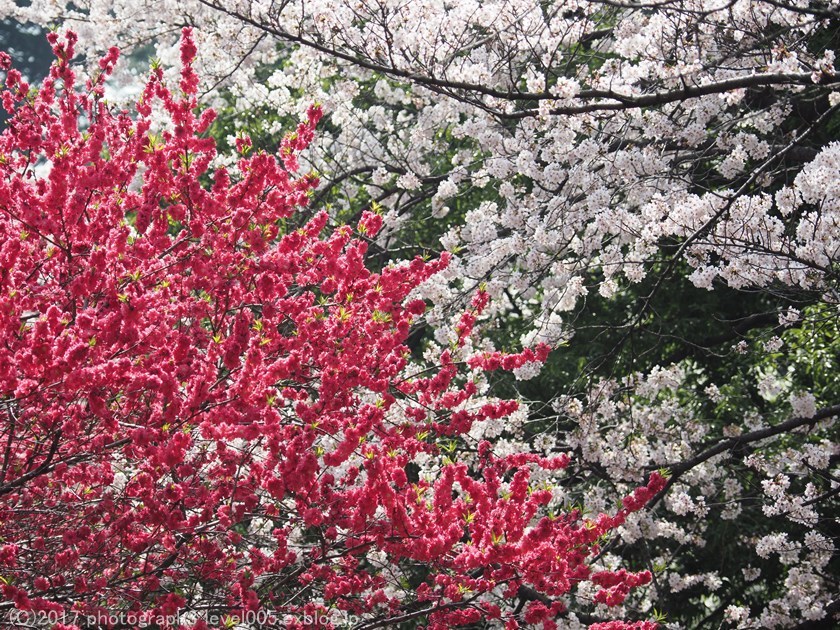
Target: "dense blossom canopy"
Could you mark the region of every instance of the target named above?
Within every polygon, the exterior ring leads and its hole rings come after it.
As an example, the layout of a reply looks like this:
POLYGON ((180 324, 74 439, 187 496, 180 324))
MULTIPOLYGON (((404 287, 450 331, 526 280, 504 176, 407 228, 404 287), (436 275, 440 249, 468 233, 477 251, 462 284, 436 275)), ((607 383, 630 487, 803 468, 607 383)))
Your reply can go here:
MULTIPOLYGON (((488 384, 530 400, 510 415, 476 422, 446 446, 453 460, 470 463, 481 440, 490 441, 497 456, 572 454, 561 480, 532 471, 532 479, 553 484, 552 501, 568 510, 581 503, 605 514, 662 466, 672 471, 665 491, 623 523, 595 560, 596 571, 646 567, 652 580, 634 589, 617 610, 606 607, 594 582, 581 582, 563 600, 565 614, 522 588, 514 599, 571 628, 611 618, 664 618, 675 627, 776 628, 825 623, 840 611, 837 545, 840 477, 836 423, 840 402, 838 256, 840 250, 840 85, 836 63, 840 18, 838 0, 282 0, 193 0, 154 2, 143 0, 34 0, 24 7, 6 0, 8 14, 43 24, 65 23, 77 29, 87 50, 103 52, 114 43, 143 53, 152 42, 164 66, 176 66, 180 24, 196 24, 202 95, 221 112, 211 129, 223 147, 212 163, 234 169, 247 133, 255 149, 271 149, 317 99, 326 115, 300 162, 320 172, 312 206, 329 211, 331 221, 357 223, 365 208, 381 207, 383 226, 367 233, 367 264, 377 269, 426 251, 450 258, 406 297, 428 304, 404 342, 413 352, 404 369, 414 374, 437 364, 446 347, 459 369, 493 368, 495 350, 547 343, 559 348, 546 360, 507 360, 515 378, 472 376, 482 397, 488 384), (456 327, 480 287, 493 299, 471 323, 484 335, 465 338, 456 327)), ((416 574, 381 572, 389 588, 416 587, 416 574)), ((413 458, 417 480, 439 473, 439 459, 413 458)), ((288 219, 297 228, 313 215, 303 209, 288 219)))
MULTIPOLYGON (((313 175, 293 176, 323 112, 317 105, 282 142, 278 157, 253 149, 249 138, 239 138, 236 168, 210 170, 216 143, 205 135, 216 114, 197 110, 196 46, 187 28, 180 46, 182 68, 177 90, 168 86, 160 66, 153 70, 133 112, 112 110, 102 96, 119 55, 114 47, 100 60, 97 74, 79 90, 72 67, 76 34, 48 36, 57 60, 37 92, 1 57, 7 79, 2 104, 13 117, 0 137, 0 258, 2 262, 0 382, 4 443, 0 486, 2 621, 69 628, 137 622, 171 628, 229 627, 273 615, 288 627, 326 627, 352 617, 362 627, 376 627, 422 616, 435 629, 494 619, 514 629, 520 621, 551 627, 566 605, 559 598, 584 581, 596 589, 594 600, 610 607, 623 603, 631 588, 651 581, 650 571, 591 570, 588 563, 602 540, 664 487, 666 478, 655 471, 617 507, 590 516, 556 502, 552 488, 571 460, 567 454, 506 453, 469 434, 475 426, 516 415, 519 403, 483 395, 483 372, 546 361, 550 349, 544 343, 515 354, 473 349, 473 328, 489 299, 480 289, 455 326, 457 337, 430 365, 413 362, 405 340, 426 303, 408 294, 447 266, 448 256, 389 265, 376 274, 365 265, 366 242, 382 227, 382 216, 365 211, 356 225, 328 229, 324 211, 287 230, 293 215, 306 207, 319 179, 313 175), (526 609, 514 604, 528 593, 526 609)), ((609 622, 608 628, 653 627, 648 623, 609 622)))

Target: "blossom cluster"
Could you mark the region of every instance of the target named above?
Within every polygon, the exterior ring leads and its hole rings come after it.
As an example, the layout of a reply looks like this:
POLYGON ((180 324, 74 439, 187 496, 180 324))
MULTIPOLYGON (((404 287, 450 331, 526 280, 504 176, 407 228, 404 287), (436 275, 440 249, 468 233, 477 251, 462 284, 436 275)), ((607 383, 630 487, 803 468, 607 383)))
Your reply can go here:
MULTIPOLYGON (((177 3, 130 0, 34 0, 25 6, 6 0, 7 14, 38 23, 71 23, 90 52, 152 43, 164 66, 175 66, 180 54, 173 24, 194 23, 206 100, 238 112, 226 129, 233 152, 211 158, 235 177, 240 156, 256 145, 242 137, 245 128, 261 122, 268 137, 279 136, 317 100, 329 121, 302 151, 285 157, 321 173, 314 198, 334 201, 336 219, 349 199, 357 216, 376 199, 383 223, 360 236, 388 260, 427 249, 449 255, 449 262, 412 287, 406 299, 425 301, 427 310, 411 320, 435 329, 419 366, 406 359, 405 375, 422 375, 448 347, 453 365, 465 371, 480 397, 488 396, 494 375, 484 374, 513 336, 534 353, 506 359, 517 389, 536 399, 476 423, 456 413, 472 408, 457 401, 452 418, 472 443, 452 443, 452 459, 472 457, 482 439, 492 441, 496 455, 575 453, 565 484, 552 483, 553 502, 570 507, 581 497, 604 511, 630 493, 645 473, 664 465, 680 472, 652 508, 621 526, 622 553, 653 564, 651 586, 636 588, 624 610, 649 612, 679 592, 669 619, 692 627, 707 617, 739 627, 790 627, 829 615, 835 565, 810 560, 806 539, 831 541, 832 497, 836 497, 836 346, 830 338, 837 317, 840 240, 840 147, 836 140, 840 88, 835 67, 837 3, 812 0, 668 0, 641 4, 592 0, 314 0, 275 3, 240 0, 185 0, 177 3), (579 374, 556 369, 539 358, 541 342, 584 355, 579 374), (746 563, 717 567, 722 538, 757 550, 746 563), (492 299, 480 315, 468 304, 480 286, 492 299)), ((600 618, 595 586, 587 582, 566 603, 600 618)), ((418 451, 411 461, 426 475, 436 475, 436 457, 418 451)), ((223 349, 232 365, 240 348, 233 341, 223 349)), ((401 408, 390 407, 387 422, 402 423, 401 408)), ((342 440, 332 437, 313 448, 337 449, 342 440)), ((235 332, 242 337, 254 323, 242 320, 235 332)), ((616 568, 616 556, 603 555, 603 567, 616 568)), ((437 431, 451 426, 428 413, 437 431)))
MULTIPOLYGON (((411 291, 447 266, 449 256, 391 264, 376 273, 366 265, 368 242, 382 227, 383 217, 367 210, 354 225, 329 228, 327 212, 303 213, 320 181, 313 173, 298 175, 300 154, 312 140, 323 110, 313 105, 272 156, 241 138, 237 169, 211 168, 217 149, 207 133, 216 113, 198 108, 197 46, 188 27, 182 33, 178 90, 155 67, 133 111, 113 109, 104 98, 105 83, 120 53, 110 48, 94 77, 79 87, 72 64, 77 37, 72 31, 48 36, 57 60, 37 92, 2 56, 6 80, 1 102, 13 118, 0 137, 0 260, 1 396, 4 450, 0 488, 0 565, 5 621, 31 613, 33 619, 132 619, 169 628, 231 627, 269 609, 292 620, 287 627, 333 626, 342 615, 380 625, 422 609, 430 628, 447 628, 489 618, 516 629, 521 621, 551 628, 566 606, 562 598, 579 583, 593 584, 597 601, 614 607, 651 578, 647 571, 589 569, 600 542, 663 489, 667 479, 655 470, 617 507, 592 515, 554 505, 551 486, 570 464, 569 454, 512 453, 471 435, 473 427, 514 415, 519 402, 479 394, 476 382, 485 371, 516 368, 548 358, 545 344, 516 353, 473 352, 474 325, 489 301, 481 289, 458 320, 455 342, 419 370, 406 343, 413 324, 427 308, 411 291)), ((615 621, 610 627, 650 627, 615 621)))

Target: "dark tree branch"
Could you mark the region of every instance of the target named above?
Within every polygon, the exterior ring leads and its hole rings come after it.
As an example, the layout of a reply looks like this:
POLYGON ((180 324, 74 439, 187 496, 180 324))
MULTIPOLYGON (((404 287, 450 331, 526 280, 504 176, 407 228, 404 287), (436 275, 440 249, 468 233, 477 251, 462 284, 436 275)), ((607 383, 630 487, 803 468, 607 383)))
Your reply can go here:
MULTIPOLYGON (((666 485, 654 499, 648 504, 648 508, 653 507, 679 478, 686 472, 715 456, 764 439, 793 431, 801 427, 813 425, 822 420, 840 415, 840 404, 818 410, 813 416, 792 418, 782 423, 723 440, 687 460, 662 466, 670 471, 671 475, 666 485)), ((648 469, 660 468, 652 466, 648 469)))
MULTIPOLYGON (((550 100, 564 100, 562 96, 548 92, 528 92, 516 90, 501 90, 480 84, 445 79, 375 62, 358 54, 352 54, 299 33, 288 32, 276 24, 268 24, 252 16, 224 6, 215 0, 199 0, 207 7, 235 18, 255 28, 285 41, 301 45, 368 70, 402 79, 481 107, 494 115, 507 119, 518 119, 531 117, 539 115, 538 109, 526 109, 519 112, 509 113, 500 111, 458 93, 464 92, 490 97, 506 101, 535 102, 550 100)), ((772 86, 813 85, 812 73, 762 73, 743 76, 701 85, 683 84, 683 88, 640 95, 624 94, 611 90, 583 89, 574 99, 581 101, 601 100, 596 102, 559 106, 548 110, 553 115, 564 115, 603 111, 617 111, 662 105, 712 94, 723 93, 739 89, 772 86), (600 102, 604 100, 617 102, 600 102)), ((829 87, 838 83, 825 77, 824 86, 829 87)))

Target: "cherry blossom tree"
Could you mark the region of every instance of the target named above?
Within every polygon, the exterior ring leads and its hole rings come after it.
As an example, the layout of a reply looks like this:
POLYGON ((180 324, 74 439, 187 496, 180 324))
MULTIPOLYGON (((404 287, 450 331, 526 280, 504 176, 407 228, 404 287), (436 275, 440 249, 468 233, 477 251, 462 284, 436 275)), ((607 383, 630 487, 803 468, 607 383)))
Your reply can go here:
MULTIPOLYGON (((191 65, 197 51, 190 28, 183 31, 179 87, 169 87, 160 67, 154 68, 133 112, 114 110, 104 100, 105 84, 120 54, 114 47, 99 61, 97 73, 80 90, 71 65, 77 35, 49 35, 56 61, 39 91, 26 84, 5 55, 0 58, 7 79, 1 102, 13 118, 0 137, 2 265, 0 376, 3 451, 0 478, 0 566, 3 626, 74 628, 115 627, 332 627, 348 622, 369 629, 422 618, 433 628, 449 628, 491 618, 513 629, 521 622, 551 628, 566 606, 561 597, 584 583, 595 585, 595 600, 614 607, 651 578, 649 571, 589 570, 601 541, 663 488, 667 479, 655 471, 620 504, 594 517, 558 504, 552 489, 569 465, 569 456, 509 453, 469 434, 477 424, 505 421, 519 413, 517 401, 489 397, 483 391, 484 373, 545 361, 550 349, 544 343, 515 354, 479 350, 472 329, 489 300, 480 289, 457 321, 455 342, 426 365, 412 360, 405 341, 426 304, 409 293, 447 266, 448 257, 391 264, 377 274, 365 267, 366 242, 382 227, 382 216, 366 211, 356 226, 326 230, 327 214, 321 211, 295 230, 286 223, 319 186, 317 176, 293 174, 323 112, 316 105, 283 141, 278 157, 253 149, 248 138, 239 138, 236 168, 211 169, 216 143, 205 134, 216 114, 197 109, 198 76, 191 65)), ((592 628, 653 628, 653 622, 603 622, 592 628)))
MULTIPOLYGON (((383 208, 384 227, 370 240, 370 262, 378 265, 425 250, 451 253, 451 263, 413 291, 433 306, 422 319, 435 332, 425 347, 428 362, 461 338, 454 323, 480 285, 494 299, 476 324, 491 338, 470 348, 489 351, 538 343, 565 344, 547 363, 526 362, 494 386, 532 399, 523 422, 475 424, 469 434, 511 452, 576 453, 562 494, 567 507, 581 499, 605 510, 661 465, 673 471, 667 490, 616 537, 599 560, 608 569, 622 557, 646 562, 653 582, 626 603, 647 613, 657 607, 688 628, 726 622, 739 627, 780 627, 819 622, 837 611, 836 490, 837 343, 838 174, 837 2, 830 0, 665 0, 647 3, 598 0, 572 2, 397 0, 244 1, 223 0, 159 3, 34 0, 29 7, 7 9, 22 19, 72 23, 94 50, 116 42, 132 48, 154 45, 163 61, 174 60, 177 31, 184 23, 198 26, 204 97, 231 110, 231 118, 213 128, 234 153, 239 129, 262 129, 255 145, 270 148, 315 99, 322 103, 329 121, 301 159, 319 171, 318 205, 333 204, 332 217, 356 218, 374 202, 383 208)), ((575 602, 603 615, 584 588, 575 602)))

